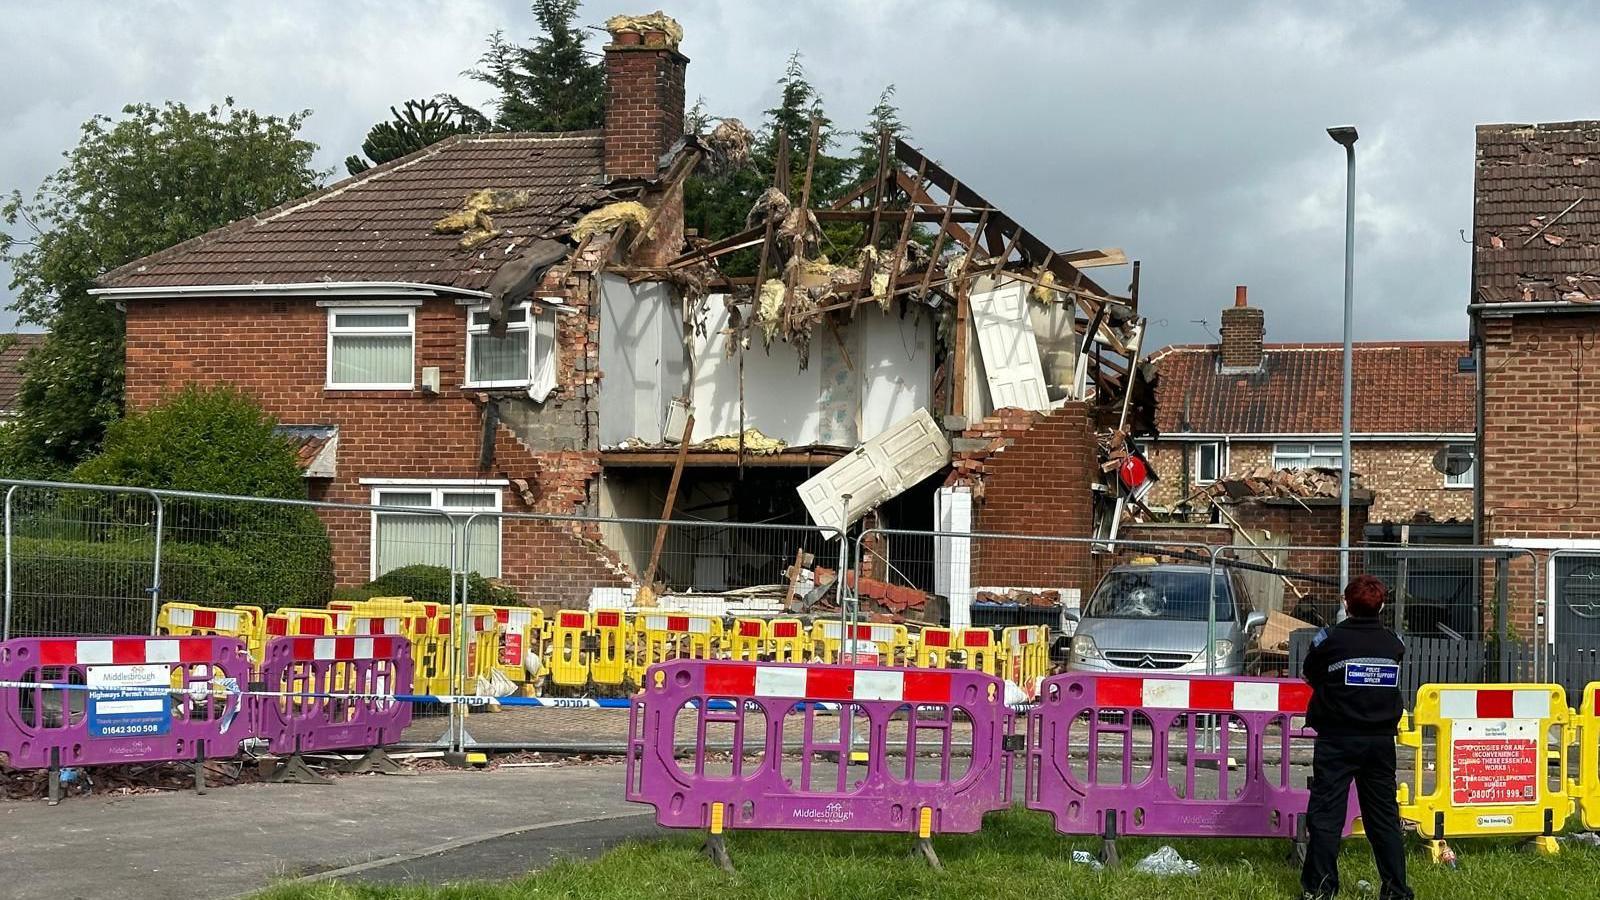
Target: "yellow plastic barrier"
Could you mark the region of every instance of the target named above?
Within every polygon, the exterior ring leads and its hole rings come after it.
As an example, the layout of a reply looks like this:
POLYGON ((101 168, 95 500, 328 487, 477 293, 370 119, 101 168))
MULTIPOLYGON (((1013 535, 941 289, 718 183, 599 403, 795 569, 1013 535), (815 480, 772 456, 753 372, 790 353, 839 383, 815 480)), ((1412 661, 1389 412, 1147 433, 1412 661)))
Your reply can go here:
POLYGON ((774 661, 799 663, 809 660, 811 650, 804 623, 798 618, 777 618, 769 621, 767 631, 768 639, 774 661))
POLYGON ((929 626, 923 628, 914 641, 911 665, 920 668, 949 668, 949 658, 954 648, 956 635, 952 629, 941 627, 929 626))
POLYGON ((589 676, 594 683, 602 685, 622 685, 629 673, 632 631, 623 612, 619 610, 598 610, 591 614, 593 637, 588 639, 589 655, 589 676))
POLYGON ((546 645, 549 649, 546 665, 551 682, 557 686, 581 688, 587 686, 589 679, 589 655, 584 646, 584 639, 591 626, 590 614, 582 611, 560 610, 551 618, 551 635, 546 645))
POLYGON ((1578 754, 1578 778, 1569 785, 1569 792, 1574 799, 1583 826, 1590 831, 1600 830, 1600 682, 1586 685, 1580 709, 1576 711, 1578 754))
POLYGON ((1038 682, 1049 675, 1048 629, 1041 625, 1003 628, 1001 640, 1001 676, 1018 685, 1030 699, 1034 696, 1038 682))
POLYGON ((641 612, 636 617, 634 640, 630 674, 636 684, 643 684, 645 673, 650 665, 672 659, 712 659, 717 648, 721 646, 723 629, 720 618, 702 614, 667 612, 641 612))
POLYGON ((234 605, 233 610, 246 617, 246 622, 243 626, 246 631, 247 652, 255 665, 259 666, 264 658, 265 642, 265 626, 266 612, 262 607, 247 605, 234 605))
POLYGON ((767 620, 755 618, 736 618, 726 636, 727 644, 726 650, 728 658, 739 661, 759 661, 767 659, 772 648, 767 620))
POLYGON ((169 602, 162 605, 158 613, 157 633, 180 636, 195 635, 222 636, 243 638, 249 646, 253 621, 250 612, 240 610, 206 607, 185 603, 169 602))
POLYGON ((993 630, 986 628, 963 628, 959 634, 959 645, 964 654, 964 668, 982 672, 992 675, 998 675, 1000 670, 999 651, 993 630))
POLYGON ((411 692, 421 694, 429 693, 432 686, 430 673, 425 673, 422 663, 430 636, 430 619, 417 610, 408 610, 401 606, 388 606, 372 609, 357 604, 355 608, 342 611, 343 633, 354 635, 391 635, 403 637, 409 646, 414 665, 411 692))
POLYGON ((542 611, 531 607, 494 607, 494 613, 501 632, 498 656, 492 666, 512 682, 520 684, 530 681, 537 675, 537 671, 529 673, 525 663, 529 655, 542 661, 543 653, 544 616, 542 611))
MULTIPOLYGON (((468 607, 465 681, 463 687, 466 693, 474 693, 476 678, 488 670, 483 666, 491 665, 499 656, 499 631, 493 607, 472 605, 468 607)), ((453 633, 453 617, 446 612, 432 619, 431 639, 433 658, 430 674, 432 693, 446 694, 451 691, 452 676, 457 666, 457 648, 453 633)))
POLYGON ((1562 686, 1553 684, 1493 685, 1424 685, 1418 693, 1413 720, 1400 723, 1399 744, 1416 749, 1412 784, 1399 787, 1401 818, 1414 822, 1436 861, 1450 857, 1446 837, 1529 836, 1538 851, 1552 855, 1559 850, 1554 836, 1573 811, 1572 797, 1566 793, 1567 749, 1571 743, 1571 715, 1562 686), (1551 761, 1560 763, 1552 774, 1551 761))
POLYGON ((315 635, 333 635, 337 633, 332 616, 325 610, 282 608, 264 616, 264 633, 267 638, 292 635, 296 636, 315 635))
MULTIPOLYGON (((906 664, 911 652, 909 633, 904 625, 877 623, 864 623, 856 625, 855 636, 856 641, 871 641, 878 650, 880 665, 893 666, 906 664)), ((813 654, 816 661, 832 664, 838 660, 841 649, 841 623, 837 620, 824 620, 813 623, 812 631, 813 654)))

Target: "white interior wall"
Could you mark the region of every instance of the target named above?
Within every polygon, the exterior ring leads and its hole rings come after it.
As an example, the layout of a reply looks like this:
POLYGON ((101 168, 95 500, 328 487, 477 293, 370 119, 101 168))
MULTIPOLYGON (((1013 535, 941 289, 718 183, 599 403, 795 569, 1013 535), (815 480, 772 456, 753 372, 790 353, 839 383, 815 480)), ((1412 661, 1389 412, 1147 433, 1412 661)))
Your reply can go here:
MULTIPOLYGON (((744 352, 745 427, 756 427, 764 434, 796 447, 818 442, 822 389, 819 342, 830 339, 821 328, 812 340, 812 365, 801 372, 795 347, 778 341, 769 350, 762 345, 759 329, 751 329, 751 347, 744 352)), ((727 312, 721 295, 712 295, 706 305, 705 337, 696 339, 692 396, 696 440, 739 432, 739 359, 727 356, 727 312)))
POLYGON ((917 409, 929 407, 932 401, 933 356, 932 346, 934 325, 931 317, 913 309, 902 318, 896 306, 887 313, 868 307, 858 311, 853 330, 859 335, 859 352, 855 358, 861 383, 859 441, 870 440, 917 409))
POLYGON ((615 445, 633 437, 659 444, 668 402, 683 392, 682 326, 675 292, 662 282, 642 282, 631 286, 626 279, 613 275, 600 276, 599 362, 601 371, 599 414, 599 438, 602 445, 615 445))

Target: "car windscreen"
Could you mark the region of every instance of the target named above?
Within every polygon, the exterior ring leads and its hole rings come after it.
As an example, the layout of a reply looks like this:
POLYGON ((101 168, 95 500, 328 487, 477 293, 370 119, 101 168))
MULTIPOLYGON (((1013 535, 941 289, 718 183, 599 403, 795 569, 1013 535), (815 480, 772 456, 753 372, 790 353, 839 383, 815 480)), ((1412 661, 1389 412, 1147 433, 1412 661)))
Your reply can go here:
MULTIPOLYGON (((1148 571, 1117 571, 1110 574, 1099 586, 1083 611, 1084 618, 1157 619, 1205 621, 1208 596, 1208 572, 1152 569, 1148 571)), ((1233 608, 1226 576, 1219 572, 1215 579, 1216 621, 1230 621, 1233 617, 1233 608)))

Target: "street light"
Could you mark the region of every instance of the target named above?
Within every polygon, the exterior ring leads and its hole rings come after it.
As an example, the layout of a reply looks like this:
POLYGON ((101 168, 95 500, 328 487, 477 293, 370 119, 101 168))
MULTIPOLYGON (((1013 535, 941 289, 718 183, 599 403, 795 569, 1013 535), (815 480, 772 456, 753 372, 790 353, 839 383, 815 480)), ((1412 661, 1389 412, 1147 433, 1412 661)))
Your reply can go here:
POLYGON ((1352 463, 1351 435, 1352 427, 1352 349, 1354 226, 1355 144, 1359 136, 1354 126, 1327 128, 1328 135, 1345 149, 1347 161, 1343 337, 1342 420, 1342 455, 1341 459, 1339 584, 1342 592, 1349 580, 1351 467, 1352 463))

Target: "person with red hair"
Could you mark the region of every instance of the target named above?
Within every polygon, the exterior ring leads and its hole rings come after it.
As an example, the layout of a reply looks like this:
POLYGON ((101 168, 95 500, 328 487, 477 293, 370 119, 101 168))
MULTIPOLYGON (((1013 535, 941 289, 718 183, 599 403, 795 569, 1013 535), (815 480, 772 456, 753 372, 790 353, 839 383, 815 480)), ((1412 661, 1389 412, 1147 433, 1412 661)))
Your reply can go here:
POLYGON ((1398 682, 1405 645, 1379 618, 1388 596, 1384 584, 1374 576, 1362 575, 1350 580, 1343 593, 1346 619, 1316 634, 1301 673, 1313 690, 1306 723, 1317 731, 1307 814, 1308 846, 1301 878, 1305 898, 1332 898, 1339 890, 1337 859, 1345 823, 1350 785, 1354 780, 1364 828, 1372 846, 1380 881, 1378 898, 1400 900, 1415 897, 1406 880, 1405 851, 1396 796, 1396 730, 1404 708, 1398 682))

